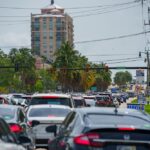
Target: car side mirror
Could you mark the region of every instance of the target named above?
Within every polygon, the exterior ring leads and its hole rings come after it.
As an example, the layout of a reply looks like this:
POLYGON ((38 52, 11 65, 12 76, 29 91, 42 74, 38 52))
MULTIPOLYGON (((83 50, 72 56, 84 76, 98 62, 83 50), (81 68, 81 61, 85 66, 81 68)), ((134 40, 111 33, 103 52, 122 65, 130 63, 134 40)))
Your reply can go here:
POLYGON ((54 133, 54 136, 58 135, 57 134, 57 126, 55 125, 51 125, 52 126, 48 126, 46 129, 46 132, 50 133, 54 133))
POLYGON ((31 143, 31 139, 30 139, 26 136, 19 136, 18 138, 19 144, 24 145, 22 146, 27 146, 31 143))
POLYGON ((31 127, 34 127, 40 124, 40 122, 36 120, 33 120, 31 124, 31 127))

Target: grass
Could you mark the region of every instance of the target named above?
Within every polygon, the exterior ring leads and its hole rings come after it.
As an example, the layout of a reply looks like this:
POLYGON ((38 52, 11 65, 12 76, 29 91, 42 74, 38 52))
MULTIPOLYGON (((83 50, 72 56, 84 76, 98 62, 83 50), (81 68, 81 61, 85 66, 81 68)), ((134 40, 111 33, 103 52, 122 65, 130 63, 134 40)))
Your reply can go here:
POLYGON ((137 104, 137 102, 138 104, 137 99, 134 99, 132 102, 132 104, 137 104))
MULTIPOLYGON (((149 105, 145 105, 145 113, 146 111, 149 115, 150 113, 150 103, 149 105)), ((132 102, 132 104, 137 104, 137 102, 138 104, 137 99, 134 99, 132 102)), ((149 97, 145 99, 148 101, 150 101, 150 97, 149 97)))
POLYGON ((145 105, 145 112, 146 112, 150 114, 150 105, 145 105))

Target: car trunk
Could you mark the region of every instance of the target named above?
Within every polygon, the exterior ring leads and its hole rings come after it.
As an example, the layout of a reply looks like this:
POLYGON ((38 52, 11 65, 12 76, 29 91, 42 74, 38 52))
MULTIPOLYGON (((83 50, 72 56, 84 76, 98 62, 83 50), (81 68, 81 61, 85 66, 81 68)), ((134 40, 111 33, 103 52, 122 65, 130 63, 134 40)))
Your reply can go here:
POLYGON ((135 129, 131 127, 117 127, 119 128, 94 129, 87 132, 86 134, 91 144, 91 148, 92 147, 95 149, 108 150, 108 149, 115 150, 149 150, 150 148, 150 131, 148 130, 135 129))

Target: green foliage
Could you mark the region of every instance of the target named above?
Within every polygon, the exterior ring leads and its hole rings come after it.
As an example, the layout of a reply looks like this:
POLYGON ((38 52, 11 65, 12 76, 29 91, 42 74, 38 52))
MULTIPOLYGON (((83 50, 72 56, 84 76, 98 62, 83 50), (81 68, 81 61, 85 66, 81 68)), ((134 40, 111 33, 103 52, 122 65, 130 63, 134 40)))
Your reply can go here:
MULTIPOLYGON (((39 92, 54 91, 61 86, 64 92, 73 91, 79 92, 88 90, 91 86, 96 85, 98 88, 98 90, 106 89, 111 81, 111 72, 90 70, 90 67, 94 67, 94 65, 88 62, 88 58, 84 57, 70 45, 69 42, 64 42, 60 48, 56 51, 55 56, 56 57, 55 61, 52 65, 53 68, 51 70, 47 70, 44 68, 36 71, 35 64, 35 59, 33 55, 32 50, 27 48, 16 49, 16 48, 11 49, 9 54, 5 54, 1 49, 0 52, 0 66, 13 66, 10 68, 0 69, 0 91, 7 92, 5 93, 12 92, 39 92), (70 71, 65 68, 83 68, 83 70, 72 70, 70 71), (14 67, 18 63, 18 68, 16 71, 14 67), (89 64, 89 70, 84 69, 89 64), (59 71, 58 68, 62 68, 59 71)), ((47 61, 45 56, 43 58, 43 63, 47 61)))
POLYGON ((150 105, 145 105, 145 112, 146 112, 150 114, 150 105))
POLYGON ((115 84, 119 85, 120 86, 127 84, 127 83, 132 81, 132 77, 131 73, 130 73, 127 71, 123 72, 117 72, 115 75, 114 80, 115 84))

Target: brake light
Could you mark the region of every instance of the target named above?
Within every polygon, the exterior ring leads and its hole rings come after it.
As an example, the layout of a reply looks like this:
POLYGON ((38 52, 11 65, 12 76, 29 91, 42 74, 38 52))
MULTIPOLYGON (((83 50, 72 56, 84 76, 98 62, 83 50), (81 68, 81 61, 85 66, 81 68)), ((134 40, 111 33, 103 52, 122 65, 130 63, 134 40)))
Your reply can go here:
POLYGON ((31 127, 32 125, 32 121, 29 121, 28 120, 27 125, 31 127))
POLYGON ((134 131, 136 129, 133 127, 119 127, 118 130, 121 131, 134 131))
POLYGON ((15 133, 18 133, 23 131, 23 129, 20 125, 16 124, 10 124, 10 130, 15 133))
POLYGON ((93 141, 100 138, 100 135, 96 133, 88 133, 86 134, 85 134, 78 136, 74 138, 74 143, 80 145, 88 146, 97 147, 103 147, 104 145, 105 144, 101 142, 93 141))

